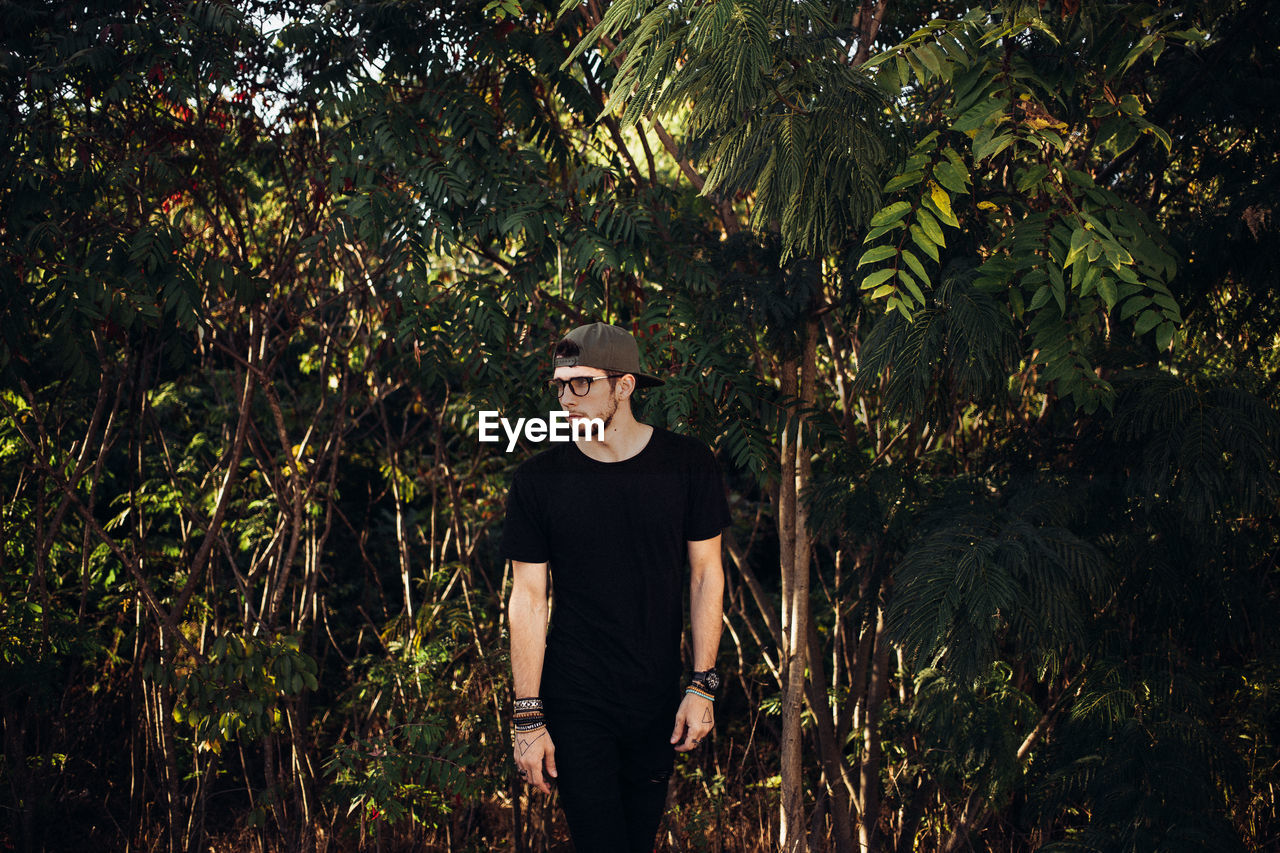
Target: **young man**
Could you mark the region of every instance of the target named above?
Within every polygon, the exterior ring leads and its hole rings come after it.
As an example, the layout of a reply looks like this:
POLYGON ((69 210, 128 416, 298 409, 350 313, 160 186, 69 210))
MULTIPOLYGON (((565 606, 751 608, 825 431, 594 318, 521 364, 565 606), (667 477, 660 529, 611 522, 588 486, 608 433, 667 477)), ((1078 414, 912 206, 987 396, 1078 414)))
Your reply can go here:
POLYGON ((723 586, 720 537, 730 519, 722 482, 711 450, 699 442, 637 421, 630 408, 635 388, 663 384, 640 370, 637 344, 625 329, 600 323, 576 328, 557 344, 551 389, 571 418, 600 418, 605 425, 603 438, 558 444, 522 464, 516 471, 508 501, 502 551, 512 561, 514 581, 508 605, 515 698, 514 754, 522 778, 545 793, 555 779, 577 853, 651 852, 663 810, 675 752, 693 750, 712 732, 718 676, 714 667, 721 629, 723 586), (682 574, 688 557, 694 673, 681 682, 682 574), (548 633, 548 574, 554 581, 554 613, 548 633))

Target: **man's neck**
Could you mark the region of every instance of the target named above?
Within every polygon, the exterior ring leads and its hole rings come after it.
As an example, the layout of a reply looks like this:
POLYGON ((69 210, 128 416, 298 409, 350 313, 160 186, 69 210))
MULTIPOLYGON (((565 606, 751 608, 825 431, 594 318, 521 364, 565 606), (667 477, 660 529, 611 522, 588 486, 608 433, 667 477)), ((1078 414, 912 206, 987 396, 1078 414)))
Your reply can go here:
POLYGON ((613 419, 602 440, 579 441, 576 446, 590 458, 600 462, 610 463, 623 461, 640 453, 646 446, 653 432, 653 427, 637 421, 629 415, 623 418, 621 409, 613 419))

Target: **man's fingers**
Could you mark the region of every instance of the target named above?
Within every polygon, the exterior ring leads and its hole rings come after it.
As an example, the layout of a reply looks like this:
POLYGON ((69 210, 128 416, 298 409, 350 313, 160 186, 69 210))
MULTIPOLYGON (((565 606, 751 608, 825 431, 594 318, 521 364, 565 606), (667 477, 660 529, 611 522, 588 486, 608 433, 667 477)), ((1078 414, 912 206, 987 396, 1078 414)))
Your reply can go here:
POLYGON ((519 764, 521 778, 526 783, 546 793, 550 793, 549 783, 544 777, 541 766, 540 760, 532 764, 519 764))
MULTIPOLYGON (((682 742, 675 746, 676 751, 686 752, 691 751, 696 748, 709 737, 713 729, 713 725, 703 724, 694 724, 689 726, 682 742)), ((673 739, 673 743, 677 742, 673 739)))
POLYGON ((670 741, 671 744, 678 744, 684 735, 687 725, 684 716, 683 707, 677 713, 670 741))
POLYGON ((547 774, 549 777, 554 778, 558 776, 554 757, 555 751, 554 745, 548 740, 547 748, 544 754, 544 761, 547 774))

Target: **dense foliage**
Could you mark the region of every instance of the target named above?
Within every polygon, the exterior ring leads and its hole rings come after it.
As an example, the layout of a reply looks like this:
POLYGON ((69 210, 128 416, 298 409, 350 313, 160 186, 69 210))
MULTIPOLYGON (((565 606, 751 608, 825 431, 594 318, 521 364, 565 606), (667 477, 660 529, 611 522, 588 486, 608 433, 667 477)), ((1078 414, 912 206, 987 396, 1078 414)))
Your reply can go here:
POLYGON ((632 328, 665 387, 645 393, 642 418, 710 441, 726 475, 736 523, 726 536, 725 693, 715 745, 680 761, 659 843, 668 850, 1268 850, 1280 835, 1280 650, 1267 616, 1278 608, 1280 457, 1276 199, 1280 194, 1280 11, 1263 0, 951 3, 598 0, 562 7, 512 0, 54 4, 22 0, 5 5, 0 47, 0 447, 0 846, 18 850, 554 850, 566 836, 553 802, 523 792, 510 763, 504 567, 496 548, 510 471, 536 449, 479 443, 476 413, 542 414, 549 345, 568 327, 602 318, 632 328))

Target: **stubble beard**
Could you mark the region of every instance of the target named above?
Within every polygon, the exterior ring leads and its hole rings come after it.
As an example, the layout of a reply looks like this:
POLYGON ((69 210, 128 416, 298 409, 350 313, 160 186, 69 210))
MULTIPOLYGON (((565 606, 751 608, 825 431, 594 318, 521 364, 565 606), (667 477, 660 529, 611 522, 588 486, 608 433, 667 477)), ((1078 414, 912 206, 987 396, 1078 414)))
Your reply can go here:
POLYGON ((611 398, 611 405, 605 416, 603 431, 606 435, 618 408, 618 400, 615 398, 611 398))

